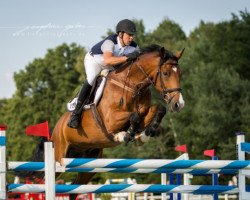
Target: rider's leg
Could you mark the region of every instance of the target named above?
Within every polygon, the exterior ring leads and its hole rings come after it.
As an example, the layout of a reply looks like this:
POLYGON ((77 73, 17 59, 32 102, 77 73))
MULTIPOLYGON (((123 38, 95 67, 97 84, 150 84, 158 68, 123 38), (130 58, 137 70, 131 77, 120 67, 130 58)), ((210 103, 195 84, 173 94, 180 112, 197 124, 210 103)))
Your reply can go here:
POLYGON ((81 114, 82 110, 82 106, 84 102, 86 99, 87 95, 90 91, 92 87, 88 82, 87 79, 82 86, 80 91, 79 94, 76 107, 75 108, 68 123, 68 126, 72 128, 78 128, 80 123, 81 114))
POLYGON ((81 115, 83 104, 86 99, 87 95, 90 91, 93 84, 96 79, 97 76, 100 72, 102 68, 98 61, 99 57, 95 57, 87 53, 84 60, 85 71, 87 76, 87 80, 84 83, 79 93, 79 95, 76 107, 71 116, 68 126, 72 128, 78 128, 80 124, 81 115))

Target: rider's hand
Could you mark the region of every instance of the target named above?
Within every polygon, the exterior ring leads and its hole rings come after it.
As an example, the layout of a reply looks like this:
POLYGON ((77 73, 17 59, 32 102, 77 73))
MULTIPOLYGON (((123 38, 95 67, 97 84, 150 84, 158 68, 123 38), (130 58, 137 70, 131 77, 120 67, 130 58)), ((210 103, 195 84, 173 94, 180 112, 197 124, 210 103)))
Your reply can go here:
POLYGON ((135 61, 133 60, 137 59, 138 56, 139 58, 140 53, 138 51, 135 51, 126 55, 127 59, 127 61, 135 61))

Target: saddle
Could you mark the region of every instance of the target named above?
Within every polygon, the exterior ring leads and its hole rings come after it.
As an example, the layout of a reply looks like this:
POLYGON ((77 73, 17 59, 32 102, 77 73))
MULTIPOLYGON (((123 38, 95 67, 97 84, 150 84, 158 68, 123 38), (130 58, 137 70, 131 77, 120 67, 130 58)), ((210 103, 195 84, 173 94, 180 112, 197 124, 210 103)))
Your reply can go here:
MULTIPOLYGON (((98 77, 97 77, 95 82, 94 85, 93 85, 90 93, 86 99, 86 100, 82 109, 85 110, 90 109, 91 107, 91 105, 93 105, 97 106, 102 96, 103 91, 106 83, 107 77, 110 71, 109 69, 104 69, 104 71, 103 69, 98 77)), ((67 103, 67 107, 68 111, 72 112, 74 110, 77 103, 78 95, 71 100, 71 101, 67 103)))

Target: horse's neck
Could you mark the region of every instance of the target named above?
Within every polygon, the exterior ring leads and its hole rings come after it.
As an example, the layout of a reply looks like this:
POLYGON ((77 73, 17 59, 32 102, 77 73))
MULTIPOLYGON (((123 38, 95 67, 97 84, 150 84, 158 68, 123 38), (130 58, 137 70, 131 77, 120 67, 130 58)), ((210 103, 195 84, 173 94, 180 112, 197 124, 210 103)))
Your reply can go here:
POLYGON ((155 58, 154 60, 149 57, 144 58, 143 56, 143 58, 136 62, 131 70, 131 80, 134 80, 138 82, 136 83, 146 82, 144 81, 149 81, 149 79, 153 80, 155 73, 156 75, 157 67, 155 67, 156 64, 154 62, 155 58))
POLYGON ((130 85, 137 85, 143 82, 149 78, 146 76, 150 76, 151 79, 151 77, 152 71, 148 65, 147 67, 145 63, 142 64, 138 62, 135 62, 130 65, 122 71, 118 73, 114 72, 112 72, 109 74, 109 78, 113 79, 121 83, 127 84, 130 85))

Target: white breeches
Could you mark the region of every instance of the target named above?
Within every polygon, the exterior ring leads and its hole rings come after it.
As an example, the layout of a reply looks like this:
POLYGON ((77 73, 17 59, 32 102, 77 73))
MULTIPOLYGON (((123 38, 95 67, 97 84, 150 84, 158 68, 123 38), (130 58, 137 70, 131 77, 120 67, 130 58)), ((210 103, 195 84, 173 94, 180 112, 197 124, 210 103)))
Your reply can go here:
POLYGON ((93 56, 88 53, 87 53, 84 60, 85 70, 87 76, 87 80, 88 82, 91 86, 93 85, 96 78, 104 67, 104 59, 102 55, 95 55, 93 56))

